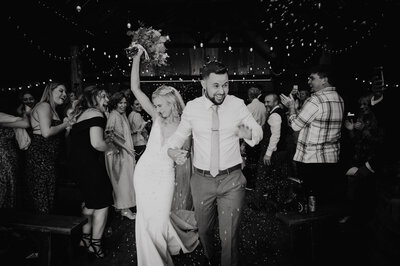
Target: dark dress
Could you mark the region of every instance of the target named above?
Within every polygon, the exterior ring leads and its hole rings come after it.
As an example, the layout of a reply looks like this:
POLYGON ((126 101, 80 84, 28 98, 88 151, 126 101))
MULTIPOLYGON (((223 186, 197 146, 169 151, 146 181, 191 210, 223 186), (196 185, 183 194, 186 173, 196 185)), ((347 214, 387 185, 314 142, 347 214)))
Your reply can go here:
POLYGON ((96 126, 104 129, 106 125, 106 119, 102 117, 95 117, 75 123, 70 133, 70 163, 72 172, 79 184, 81 195, 85 204, 86 208, 93 209, 101 209, 109 206, 113 204, 112 191, 112 186, 106 171, 104 153, 93 148, 90 141, 90 128, 96 126))
POLYGON ((16 185, 18 173, 18 149, 15 137, 14 129, 10 128, 0 128, 0 208, 15 208, 16 202, 16 185))
MULTIPOLYGON (((27 180, 26 180, 29 197, 33 204, 33 211, 41 213, 48 213, 52 211, 54 207, 57 174, 58 168, 58 162, 62 133, 46 138, 41 135, 35 134, 31 134, 31 143, 26 153, 26 174, 27 180)), ((60 120, 52 120, 51 125, 53 127, 62 123, 60 120)))

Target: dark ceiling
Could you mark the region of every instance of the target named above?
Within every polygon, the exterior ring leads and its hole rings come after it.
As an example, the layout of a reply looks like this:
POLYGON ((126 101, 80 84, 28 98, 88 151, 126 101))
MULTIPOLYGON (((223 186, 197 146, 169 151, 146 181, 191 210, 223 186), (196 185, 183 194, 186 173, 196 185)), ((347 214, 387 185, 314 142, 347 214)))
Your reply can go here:
MULTIPOLYGON (((300 0, 244 0, 240 1, 224 0, 139 0, 127 0, 35 0, 25 1, 15 0, 10 2, 11 6, 2 8, 3 39, 1 46, 4 60, 7 70, 1 79, 4 84, 14 84, 21 80, 30 80, 57 72, 68 72, 69 64, 53 58, 67 56, 71 45, 88 45, 119 54, 129 43, 127 23, 131 23, 131 30, 143 25, 159 29, 172 38, 167 47, 182 48, 189 48, 201 42, 210 47, 223 45, 214 39, 215 36, 229 36, 229 42, 233 45, 253 48, 264 56, 275 56, 278 62, 280 52, 284 53, 287 46, 299 47, 312 41, 328 44, 334 54, 350 53, 354 46, 359 46, 364 50, 355 60, 365 57, 365 51, 372 50, 368 55, 372 65, 379 63, 381 52, 373 53, 378 47, 387 49, 389 53, 397 49, 398 43, 389 31, 398 27, 399 1, 389 0, 348 0, 322 1, 300 0), (270 54, 269 46, 275 46, 274 55, 270 54), (78 4, 81 8, 80 12, 76 11, 78 4)), ((297 68, 304 60, 295 61, 297 57, 304 56, 304 51, 299 49, 290 52, 294 55, 292 62, 297 68)))

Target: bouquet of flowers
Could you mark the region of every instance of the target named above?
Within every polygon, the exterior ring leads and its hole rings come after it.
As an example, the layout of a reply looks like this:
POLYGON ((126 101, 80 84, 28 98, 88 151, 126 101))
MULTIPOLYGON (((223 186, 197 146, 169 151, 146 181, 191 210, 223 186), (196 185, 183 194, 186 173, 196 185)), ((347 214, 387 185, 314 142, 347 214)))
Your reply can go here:
POLYGON ((125 49, 126 54, 130 59, 138 52, 138 48, 135 46, 138 44, 142 45, 145 50, 145 58, 144 63, 149 65, 158 66, 166 65, 167 58, 169 57, 166 51, 165 42, 170 41, 169 36, 165 36, 161 35, 161 30, 156 30, 151 27, 147 27, 141 26, 135 31, 128 31, 127 35, 132 37, 132 41, 129 47, 125 49))

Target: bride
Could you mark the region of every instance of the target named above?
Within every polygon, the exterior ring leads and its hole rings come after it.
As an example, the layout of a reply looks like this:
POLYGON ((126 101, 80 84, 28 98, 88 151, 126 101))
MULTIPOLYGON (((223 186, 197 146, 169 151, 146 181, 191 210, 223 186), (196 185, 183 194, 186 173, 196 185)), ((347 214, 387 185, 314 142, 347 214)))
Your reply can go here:
MULTIPOLYGON (((131 75, 131 90, 146 112, 152 117, 153 123, 146 149, 138 161, 134 173, 134 185, 137 203, 136 229, 135 228, 138 265, 173 265, 171 255, 179 254, 180 250, 185 253, 193 251, 198 243, 198 237, 194 227, 186 231, 184 236, 177 226, 171 222, 170 214, 175 182, 175 174, 174 161, 167 155, 167 140, 175 131, 180 121, 180 116, 184 107, 184 103, 178 91, 172 87, 163 85, 156 89, 152 95, 152 102, 140 88, 140 79, 139 74, 140 60, 145 48, 138 45, 138 53, 133 57, 131 75)), ((179 156, 184 163, 188 151, 182 151, 179 156)))

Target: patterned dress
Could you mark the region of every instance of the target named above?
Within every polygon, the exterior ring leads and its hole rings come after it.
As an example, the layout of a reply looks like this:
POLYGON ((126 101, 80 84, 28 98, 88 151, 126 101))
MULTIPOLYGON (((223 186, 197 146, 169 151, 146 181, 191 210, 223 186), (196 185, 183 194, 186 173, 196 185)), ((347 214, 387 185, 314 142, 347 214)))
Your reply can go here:
MULTIPOLYGON (((54 207, 57 175, 59 155, 62 133, 46 138, 41 135, 36 134, 32 134, 31 139, 31 144, 26 153, 26 179, 28 193, 29 198, 33 204, 33 208, 34 212, 44 213, 48 213, 52 211, 54 207)), ((60 120, 52 120, 51 125, 53 127, 62 123, 60 120)))
POLYGON ((11 128, 0 128, 0 208, 16 208, 16 186, 18 174, 18 147, 15 138, 14 130, 11 128))

